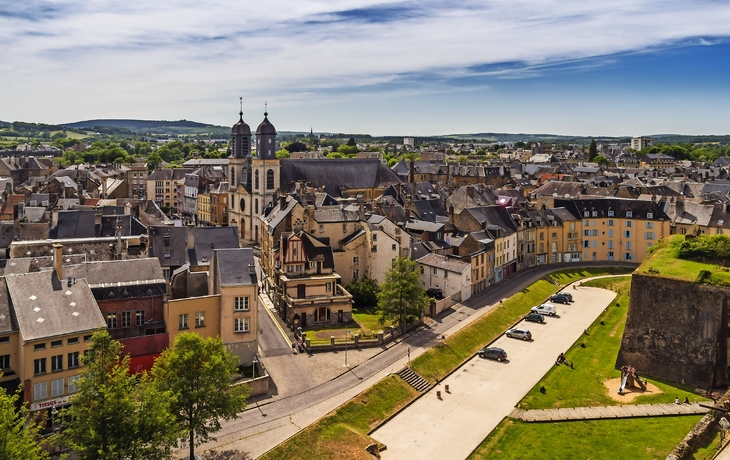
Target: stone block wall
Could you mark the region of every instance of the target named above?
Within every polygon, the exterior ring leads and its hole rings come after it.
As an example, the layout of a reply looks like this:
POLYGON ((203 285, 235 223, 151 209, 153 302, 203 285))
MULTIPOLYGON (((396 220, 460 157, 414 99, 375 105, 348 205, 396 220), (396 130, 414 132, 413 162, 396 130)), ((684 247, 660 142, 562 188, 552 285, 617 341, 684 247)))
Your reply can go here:
POLYGON ((707 388, 715 388, 727 385, 727 307, 730 296, 730 289, 646 274, 633 274, 627 322, 616 364, 617 368, 627 364, 635 367, 640 375, 707 388))

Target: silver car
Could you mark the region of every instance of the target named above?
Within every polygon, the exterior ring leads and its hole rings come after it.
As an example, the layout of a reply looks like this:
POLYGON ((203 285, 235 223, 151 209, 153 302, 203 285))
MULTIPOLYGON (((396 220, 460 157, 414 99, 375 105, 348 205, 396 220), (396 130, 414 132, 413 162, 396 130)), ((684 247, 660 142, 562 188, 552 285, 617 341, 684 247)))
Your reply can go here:
POLYGON ((516 338, 521 339, 527 341, 533 339, 530 331, 526 329, 522 328, 514 328, 506 331, 505 335, 509 338, 516 338))

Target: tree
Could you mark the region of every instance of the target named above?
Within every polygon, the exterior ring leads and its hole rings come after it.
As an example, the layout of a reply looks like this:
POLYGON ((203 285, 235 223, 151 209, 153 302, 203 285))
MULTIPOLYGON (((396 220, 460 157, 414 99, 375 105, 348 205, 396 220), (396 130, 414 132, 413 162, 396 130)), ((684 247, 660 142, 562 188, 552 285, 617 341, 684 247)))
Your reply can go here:
POLYGON ((147 163, 148 169, 150 173, 156 169, 158 169, 163 160, 157 152, 152 152, 147 158, 147 163))
POLYGON ((588 150, 588 161, 590 162, 594 161, 594 160, 598 154, 597 151, 597 146, 595 140, 596 139, 592 139, 588 150))
POLYGON ((129 373, 129 356, 121 357, 122 345, 111 337, 105 329, 93 333, 89 353, 81 358, 84 368, 81 374, 78 393, 74 396, 73 404, 62 412, 62 416, 71 421, 62 435, 63 440, 81 459, 165 459, 170 457, 180 431, 170 410, 170 405, 173 400, 171 392, 162 390, 155 386, 148 374, 143 374, 141 378, 129 373))
POLYGON ((8 460, 44 460, 50 458, 48 452, 44 451, 37 441, 43 426, 36 420, 30 417, 27 405, 22 405, 18 411, 17 407, 20 396, 20 387, 15 393, 9 394, 6 389, 0 386, 0 458, 8 460))
POLYGON ((245 409, 250 390, 248 385, 230 385, 232 375, 237 372, 238 358, 226 350, 219 337, 205 339, 197 334, 188 332, 177 335, 172 348, 165 350, 155 363, 152 372, 161 391, 171 391, 175 397, 171 409, 180 427, 188 434, 189 458, 194 458, 194 448, 206 441, 216 439, 211 435, 221 429, 220 419, 229 420, 235 418, 245 409))
POLYGON ((355 139, 351 137, 351 139, 350 137, 347 143, 347 146, 354 147, 357 145, 355 139))
POLYGON ((359 279, 354 279, 345 285, 345 289, 353 296, 353 302, 355 307, 359 309, 367 308, 377 304, 377 294, 379 291, 377 280, 364 276, 359 279))
POLYGON ((380 287, 380 291, 377 296, 380 315, 379 321, 382 325, 386 320, 397 321, 403 328, 412 319, 421 317, 430 302, 420 282, 420 275, 416 262, 406 257, 398 257, 393 263, 391 268, 385 273, 385 280, 380 287))
POLYGON ((595 158, 595 162, 599 165, 609 166, 611 165, 611 161, 605 157, 603 156, 598 156, 595 158))

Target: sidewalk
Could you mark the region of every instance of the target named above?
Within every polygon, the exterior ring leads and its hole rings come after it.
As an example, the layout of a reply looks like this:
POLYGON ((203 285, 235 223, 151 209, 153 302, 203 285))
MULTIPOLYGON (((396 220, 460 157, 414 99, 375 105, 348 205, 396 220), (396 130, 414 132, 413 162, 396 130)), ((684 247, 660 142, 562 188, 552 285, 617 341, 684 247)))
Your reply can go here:
POLYGON ((688 415, 705 414, 711 410, 700 405, 700 403, 684 404, 665 403, 663 404, 646 404, 564 408, 527 410, 516 409, 511 412, 510 417, 527 422, 541 422, 624 418, 666 416, 673 415, 688 415))

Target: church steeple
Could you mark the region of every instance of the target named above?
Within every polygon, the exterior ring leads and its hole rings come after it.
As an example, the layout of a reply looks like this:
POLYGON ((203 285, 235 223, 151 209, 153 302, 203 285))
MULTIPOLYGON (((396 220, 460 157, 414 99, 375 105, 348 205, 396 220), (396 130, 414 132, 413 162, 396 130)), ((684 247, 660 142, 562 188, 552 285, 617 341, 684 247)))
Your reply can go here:
POLYGON ((265 105, 264 120, 259 125, 256 131, 257 151, 257 157, 260 159, 276 159, 276 130, 272 123, 268 119, 268 113, 267 102, 265 105))
POLYGON ((240 102, 239 121, 233 126, 231 131, 232 143, 231 149, 233 158, 243 158, 250 157, 251 131, 249 126, 243 121, 242 102, 242 97, 239 98, 240 102))

